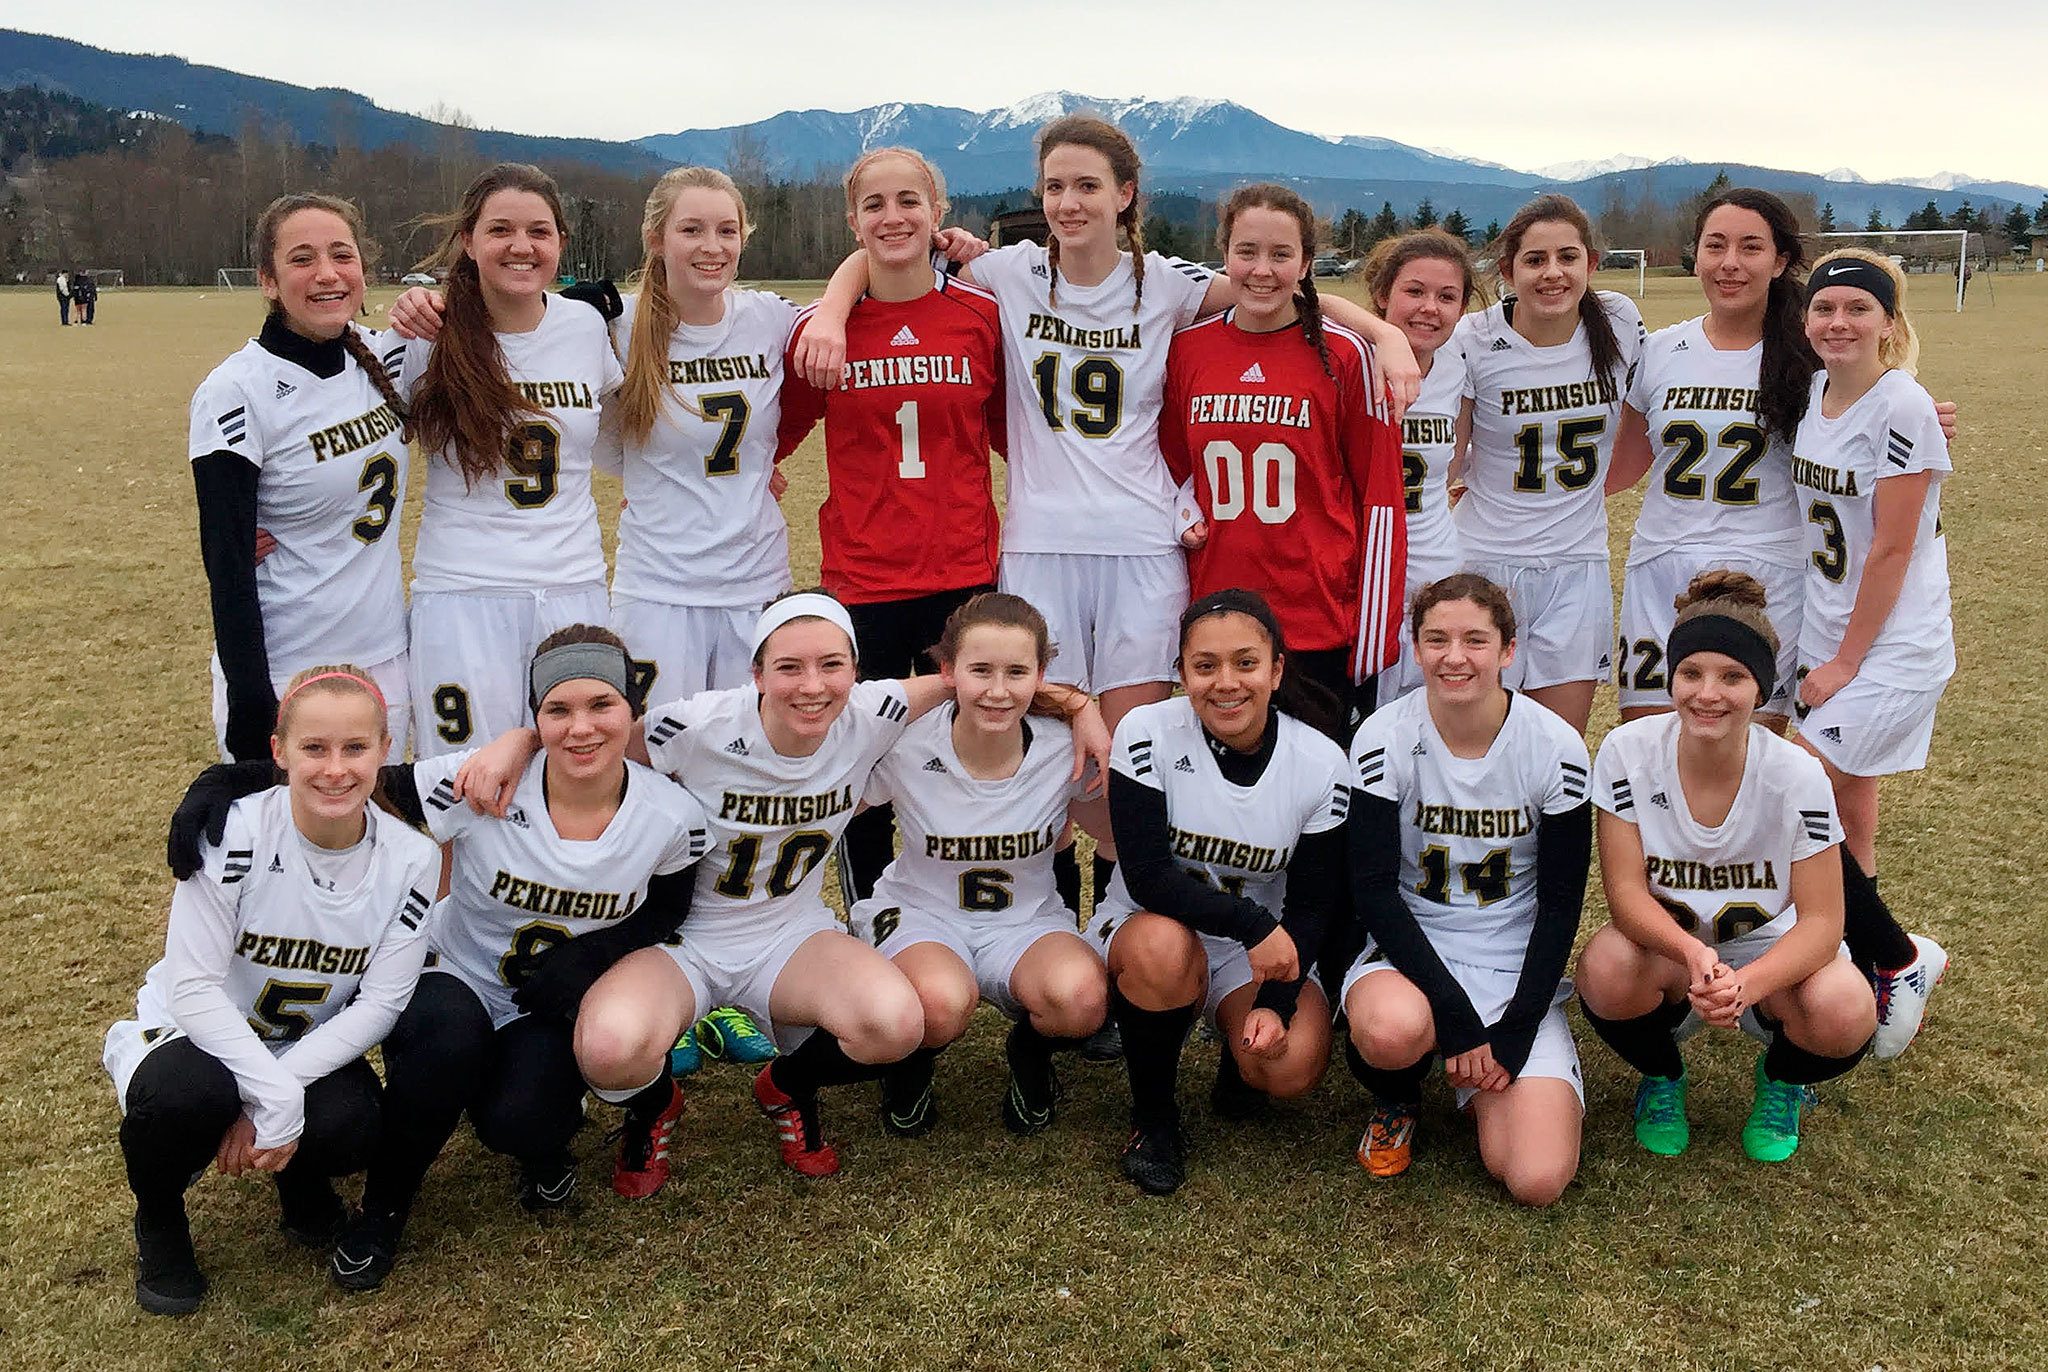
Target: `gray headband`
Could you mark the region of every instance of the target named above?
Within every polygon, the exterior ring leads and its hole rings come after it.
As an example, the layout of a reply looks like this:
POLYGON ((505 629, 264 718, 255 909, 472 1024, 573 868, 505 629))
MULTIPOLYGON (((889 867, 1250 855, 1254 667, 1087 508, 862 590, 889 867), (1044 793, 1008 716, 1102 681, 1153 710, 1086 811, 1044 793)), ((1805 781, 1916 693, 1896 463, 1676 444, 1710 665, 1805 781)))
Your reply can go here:
POLYGON ((554 688, 566 681, 584 679, 600 681, 613 687, 630 703, 627 654, 620 647, 600 642, 562 644, 535 657, 530 668, 530 707, 536 710, 554 688))

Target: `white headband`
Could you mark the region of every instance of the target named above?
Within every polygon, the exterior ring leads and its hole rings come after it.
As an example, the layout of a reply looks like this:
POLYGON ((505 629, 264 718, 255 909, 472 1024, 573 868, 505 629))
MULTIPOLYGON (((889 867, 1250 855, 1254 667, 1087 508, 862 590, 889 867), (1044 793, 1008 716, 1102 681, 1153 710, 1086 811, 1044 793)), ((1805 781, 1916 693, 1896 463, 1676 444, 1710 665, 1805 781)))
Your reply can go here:
POLYGON ((834 624, 847 635, 857 662, 858 644, 850 617, 846 609, 838 600, 823 594, 807 592, 788 596, 774 602, 763 610, 755 628, 752 641, 752 653, 758 655, 766 641, 777 629, 798 618, 818 618, 834 624))

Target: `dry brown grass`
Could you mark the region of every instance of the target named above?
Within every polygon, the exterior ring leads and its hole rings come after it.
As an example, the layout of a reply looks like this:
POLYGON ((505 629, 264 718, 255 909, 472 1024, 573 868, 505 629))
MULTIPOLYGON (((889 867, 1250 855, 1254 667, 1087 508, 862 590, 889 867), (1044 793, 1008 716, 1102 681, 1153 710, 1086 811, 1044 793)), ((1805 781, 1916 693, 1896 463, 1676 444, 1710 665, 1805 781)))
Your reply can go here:
MULTIPOLYGON (((1696 1049, 1695 1149, 1679 1164, 1642 1155, 1628 1138, 1629 1079, 1583 1034, 1591 1108, 1581 1180, 1552 1213, 1520 1213, 1485 1184, 1466 1128, 1433 1102, 1412 1174, 1375 1186, 1351 1162, 1363 1097, 1340 1068, 1307 1104, 1249 1128, 1213 1129, 1196 1106, 1194 1177, 1174 1201, 1141 1200, 1114 1173, 1123 1091, 1117 1068, 1069 1069, 1069 1104, 1051 1134, 1018 1144, 995 1121, 1000 1035, 988 1019, 941 1064, 942 1129, 919 1144, 884 1139, 861 1092, 837 1092, 826 1107, 849 1164, 842 1180, 809 1186, 781 1172, 737 1070, 707 1068, 678 1137, 679 1179, 657 1200, 629 1208, 606 1190, 596 1130, 585 1133, 587 1199, 578 1218, 537 1225, 511 1205, 508 1169, 461 1134, 434 1174, 396 1277, 381 1294, 346 1299, 274 1229, 273 1201, 256 1188, 209 1178, 192 1193, 195 1228, 215 1294, 193 1320, 155 1321, 133 1307, 127 1201, 99 1044, 160 948, 167 894, 160 835, 175 794, 209 755, 206 612, 183 444, 189 391, 257 322, 253 294, 109 291, 95 329, 55 330, 48 292, 0 292, 0 422, 9 462, 0 696, 19 711, 4 740, 0 906, 0 1365, 11 1367, 940 1367, 1581 1366, 1899 1368, 2039 1365, 2048 1347, 2037 1287, 2043 1265, 2045 935, 2037 868, 2047 847, 2041 526, 2048 518, 2048 277, 1982 277, 1960 318, 1918 277, 1930 387, 1963 403, 1965 431, 1946 496, 1963 668, 1943 708, 1933 766, 1887 792, 1886 893, 1957 958, 1928 1033, 1906 1058, 1829 1087, 1797 1161, 1771 1171, 1745 1162, 1736 1139, 1747 1101, 1747 1050, 1728 1042, 1696 1049)), ((803 574, 815 567, 816 446, 800 459, 790 511, 803 574)), ((1645 308, 1654 326, 1697 310, 1691 282, 1653 279, 1645 308)), ((1214 1049, 1196 1048, 1184 1079, 1204 1087, 1214 1049)))

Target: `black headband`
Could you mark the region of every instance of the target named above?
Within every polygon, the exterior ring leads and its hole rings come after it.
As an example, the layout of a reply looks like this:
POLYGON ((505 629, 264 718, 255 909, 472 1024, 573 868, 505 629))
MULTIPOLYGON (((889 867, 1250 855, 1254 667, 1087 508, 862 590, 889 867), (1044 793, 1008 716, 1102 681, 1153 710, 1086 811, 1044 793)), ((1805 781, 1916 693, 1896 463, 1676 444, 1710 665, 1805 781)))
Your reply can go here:
POLYGON ((1276 654, 1284 655, 1286 648, 1280 624, 1268 601, 1256 592, 1240 588, 1227 588, 1209 594, 1192 603, 1183 614, 1180 621, 1180 636, 1183 642, 1192 626, 1199 620, 1214 615, 1229 613, 1243 614, 1259 623, 1267 634, 1276 654))
POLYGON ((1808 303, 1823 289, 1838 286, 1854 287, 1871 293, 1889 314, 1896 314, 1896 286, 1890 274, 1875 264, 1857 257, 1837 257, 1824 262, 1814 270, 1807 284, 1808 303))
POLYGON ((1770 698, 1775 688, 1775 656, 1767 640, 1757 629, 1729 615, 1706 613, 1684 620, 1671 632, 1666 649, 1667 681, 1675 687, 1678 666, 1689 656, 1704 651, 1721 653, 1746 668, 1759 687, 1759 707, 1770 698))

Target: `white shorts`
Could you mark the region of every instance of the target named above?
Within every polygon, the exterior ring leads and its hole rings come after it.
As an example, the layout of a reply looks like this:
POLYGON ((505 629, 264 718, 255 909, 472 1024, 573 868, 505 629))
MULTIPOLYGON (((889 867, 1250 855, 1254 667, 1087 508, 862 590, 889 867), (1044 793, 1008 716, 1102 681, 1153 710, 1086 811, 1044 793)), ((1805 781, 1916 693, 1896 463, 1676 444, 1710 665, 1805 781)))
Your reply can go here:
POLYGON ((1020 1018, 1024 1012, 1010 988, 1015 969, 1028 950, 1048 934, 1076 935, 1077 918, 1057 902, 1020 919, 1011 911, 996 919, 974 920, 955 914, 939 914, 888 904, 871 897, 857 904, 849 914, 848 931, 891 958, 920 943, 934 943, 948 948, 972 970, 982 998, 1011 1018, 1020 1018))
MULTIPOLYGON (((1527 1061, 1517 1079, 1535 1077, 1562 1080, 1570 1084, 1583 1110, 1585 1098, 1578 1053, 1563 1008, 1576 989, 1570 977, 1561 978, 1551 1006, 1537 1027, 1527 1061)), ((1507 1009, 1520 978, 1517 972, 1445 960, 1445 968, 1464 991, 1481 1023, 1492 1024, 1507 1009)), ((1378 955, 1377 948, 1370 944, 1347 971, 1336 1004, 1341 1010, 1355 985, 1369 974, 1399 970, 1378 955)), ((1478 1092, 1472 1088, 1456 1088, 1456 1105, 1464 1109, 1478 1092)))
MULTIPOLYGON (((402 762, 406 758, 412 727, 407 654, 373 664, 352 664, 364 667, 385 698, 387 709, 387 724, 392 740, 391 762, 402 762)), ((226 683, 216 654, 211 659, 212 705, 217 744, 222 761, 234 761, 226 747, 227 699, 226 683)), ((293 672, 272 679, 274 695, 281 700, 293 672)))
POLYGON ((703 691, 735 688, 751 681, 750 636, 760 614, 757 610, 727 607, 680 606, 616 595, 612 596, 610 626, 623 639, 643 681, 636 682, 650 702, 670 701, 703 691))
POLYGON ((1106 555, 1051 553, 1004 553, 1000 560, 1000 589, 1029 601, 1046 618, 1055 648, 1048 679, 1097 694, 1129 685, 1175 681, 1179 617, 1189 602, 1189 585, 1185 555, 1177 551, 1147 555, 1106 555))
POLYGON ((815 1026, 785 1026, 774 1023, 770 1006, 774 985, 798 947, 814 935, 826 931, 844 935, 846 930, 827 908, 821 905, 748 930, 741 936, 694 937, 686 920, 681 943, 662 946, 689 982, 698 1017, 720 1007, 735 1007, 747 1013, 784 1053, 792 1051, 811 1036, 815 1026))
POLYGON ((609 625, 611 608, 602 587, 571 587, 558 589, 501 593, 457 592, 414 592, 410 612, 410 681, 416 757, 424 759, 484 744, 511 729, 531 723, 528 670, 535 647, 552 632, 573 624, 609 625))
POLYGON ((1484 576, 1505 589, 1518 624, 1518 643, 1514 663, 1503 674, 1503 684, 1511 689, 1536 689, 1573 682, 1607 680, 1612 668, 1613 598, 1606 558, 1539 565, 1474 559, 1467 562, 1467 570, 1484 576))
POLYGON ((175 1039, 184 1037, 183 1031, 174 1027, 152 1028, 134 1020, 124 1020, 111 1026, 104 1038, 102 1063, 111 1078, 119 1107, 126 1113, 126 1094, 135 1072, 150 1053, 175 1039))
POLYGON ((1699 572, 1711 569, 1736 569, 1754 576, 1766 589, 1766 612, 1779 640, 1776 687, 1760 710, 1781 715, 1789 714, 1803 610, 1803 568, 1766 562, 1723 551, 1684 549, 1660 553, 1626 569, 1621 601, 1614 673, 1621 708, 1669 707, 1668 671, 1663 654, 1676 618, 1674 602, 1699 572))
MULTIPOLYGON (((1254 981, 1247 948, 1235 940, 1198 933, 1197 937, 1205 951, 1207 964, 1207 987, 1203 1003, 1204 1016, 1213 1022, 1222 1002, 1231 994, 1254 981)), ((1116 932, 1133 909, 1099 905, 1082 932, 1082 937, 1107 963, 1109 947, 1116 932)))
MULTIPOLYGON (((1808 711, 1795 707, 1798 732, 1833 767, 1851 776, 1874 777, 1918 770, 1925 766, 1934 729, 1936 708, 1947 683, 1925 691, 1882 684, 1860 676, 1852 680, 1820 707, 1808 711)), ((1802 678, 1811 667, 1802 664, 1797 675, 1802 678)))

